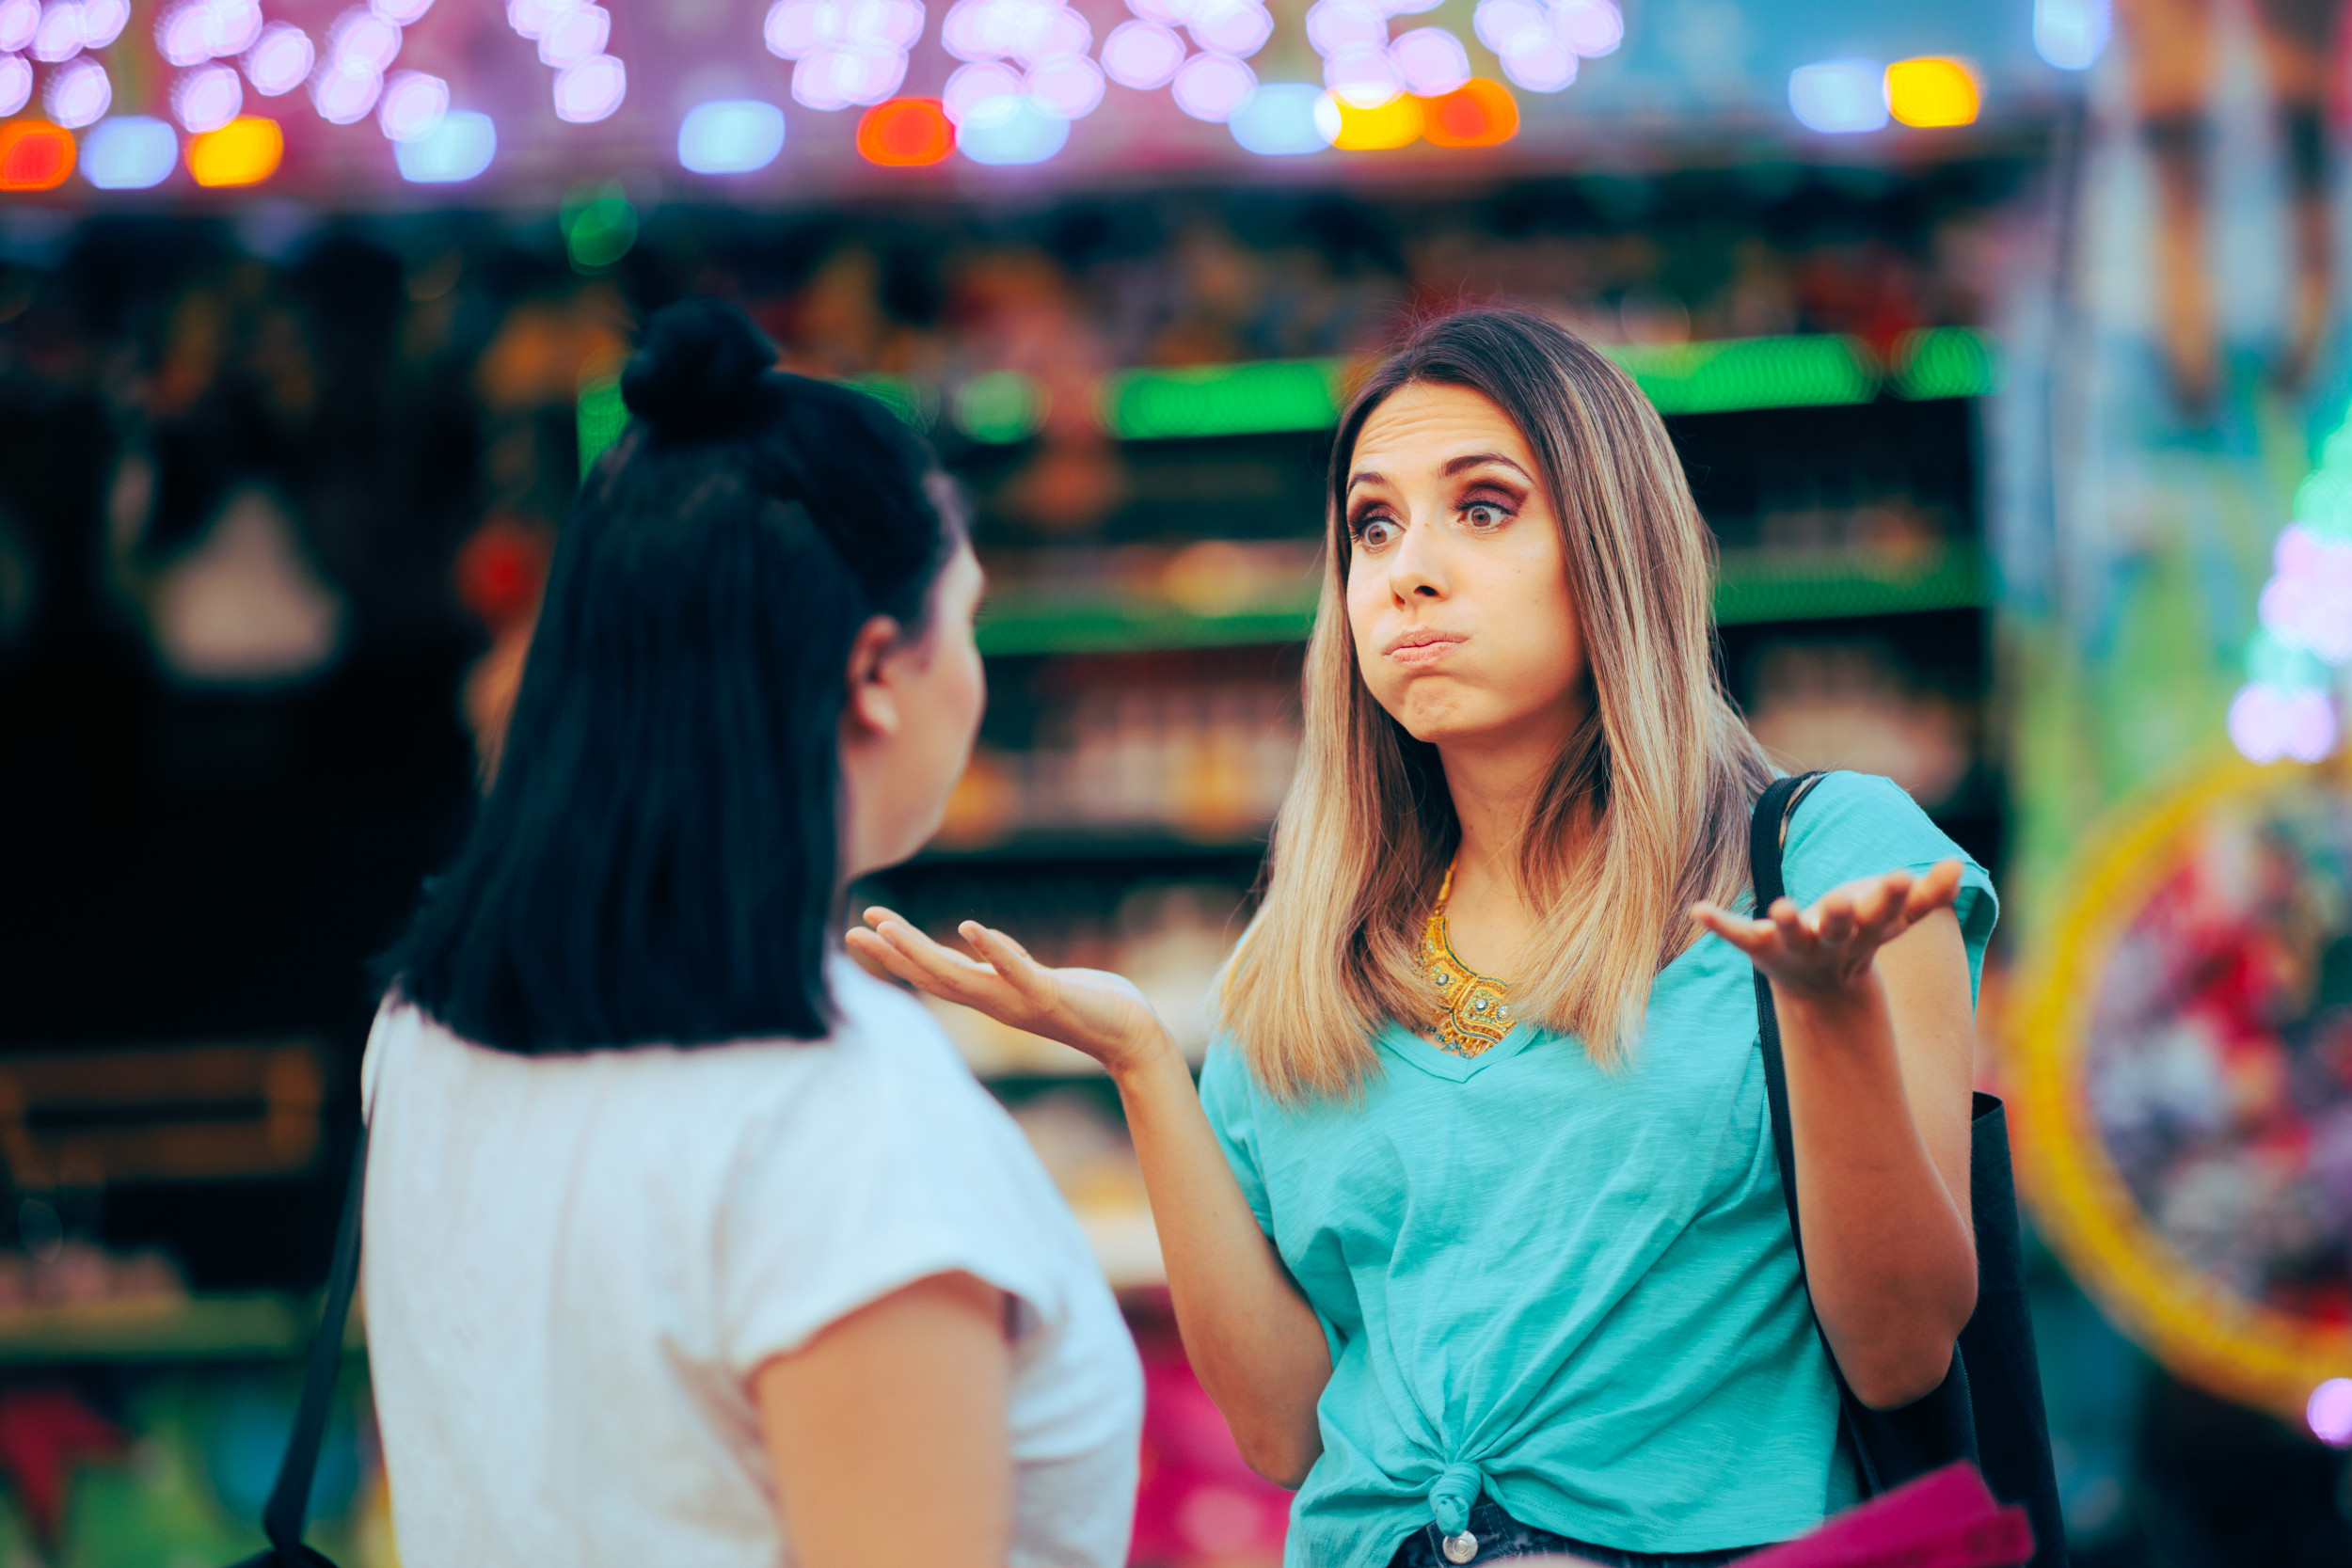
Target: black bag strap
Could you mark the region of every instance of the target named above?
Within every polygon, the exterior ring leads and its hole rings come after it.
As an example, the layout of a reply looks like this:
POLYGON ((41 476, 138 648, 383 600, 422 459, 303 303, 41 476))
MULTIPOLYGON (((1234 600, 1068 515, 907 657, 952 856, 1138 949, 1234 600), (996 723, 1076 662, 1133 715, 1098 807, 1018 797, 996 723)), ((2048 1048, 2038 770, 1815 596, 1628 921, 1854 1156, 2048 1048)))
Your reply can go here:
POLYGON ((262 1525, 272 1549, 242 1563, 238 1568, 334 1568, 329 1560, 304 1543, 311 1490, 332 1398, 342 1362, 344 1334, 358 1279, 368 1131, 362 1120, 335 1243, 322 1320, 310 1350, 299 1403, 278 1474, 264 1508, 262 1525))
MULTIPOLYGON (((1750 865, 1756 919, 1767 918, 1771 906, 1785 895, 1783 853, 1788 823, 1798 802, 1825 774, 1815 771, 1776 779, 1763 793, 1753 811, 1750 827, 1750 865)), ((1785 1066, 1770 979, 1759 967, 1753 972, 1770 1116, 1791 1237, 1796 1245, 1801 1280, 1805 1274, 1795 1176, 1793 1140, 1788 1100, 1785 1066)), ((1825 1352, 1830 1345, 1816 1318, 1825 1352)))
MULTIPOLYGON (((1879 1411, 1863 1404, 1848 1384, 1817 1310, 1811 1315, 1839 1394, 1841 1425, 1853 1449, 1867 1494, 1876 1495, 1959 1458, 1977 1463, 1979 1452, 1966 1365, 1957 1345, 1945 1381, 1930 1394, 1900 1409, 1879 1411)), ((1754 972, 1760 1043, 1776 1162, 1800 1275, 1810 1304, 1810 1285, 1804 1264, 1793 1141, 1781 1038, 1769 978, 1759 968, 1754 972)), ((1805 794, 1825 775, 1818 771, 1776 780, 1760 796, 1751 820, 1750 854, 1756 914, 1760 918, 1785 892, 1783 855, 1788 821, 1805 794)))

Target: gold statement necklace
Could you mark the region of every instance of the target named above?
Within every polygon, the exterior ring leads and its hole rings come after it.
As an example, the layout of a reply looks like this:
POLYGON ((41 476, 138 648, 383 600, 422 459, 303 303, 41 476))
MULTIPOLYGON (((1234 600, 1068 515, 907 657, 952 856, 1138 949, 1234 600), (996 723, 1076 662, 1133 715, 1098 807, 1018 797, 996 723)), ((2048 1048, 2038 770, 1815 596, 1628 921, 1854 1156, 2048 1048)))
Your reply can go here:
POLYGON ((1479 1055, 1502 1040, 1513 1027, 1507 983, 1478 974, 1461 961, 1451 946, 1446 912, 1454 868, 1450 863, 1422 934, 1419 954, 1426 975, 1440 997, 1433 1029, 1440 1048, 1466 1058, 1479 1055))

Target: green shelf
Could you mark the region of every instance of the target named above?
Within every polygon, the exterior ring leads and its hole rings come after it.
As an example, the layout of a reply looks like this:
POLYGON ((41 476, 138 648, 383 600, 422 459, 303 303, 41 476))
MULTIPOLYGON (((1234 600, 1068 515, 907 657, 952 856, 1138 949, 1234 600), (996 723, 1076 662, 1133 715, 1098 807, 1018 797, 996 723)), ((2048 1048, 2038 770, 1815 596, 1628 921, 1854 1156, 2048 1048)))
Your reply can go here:
MULTIPOLYGON (((1988 601, 1988 576, 1980 551, 1953 544, 1884 559, 1857 555, 1788 557, 1744 552, 1724 557, 1714 595, 1717 621, 1725 625, 1839 618, 1979 607, 1988 601)), ((1004 656, 1151 651, 1303 641, 1312 627, 1315 603, 1311 594, 1225 613, 1199 613, 1162 600, 1105 594, 1066 594, 1028 588, 990 598, 977 629, 983 654, 1004 656)))
POLYGON ((1715 593, 1716 620, 1721 625, 1834 619, 1981 607, 1988 602, 1988 573, 1980 551, 1956 544, 1882 560, 1865 556, 1814 557, 1725 556, 1715 593))
POLYGON ((992 597, 984 607, 976 631, 983 654, 1004 656, 1155 650, 1301 641, 1313 625, 1315 599, 1311 594, 1294 602, 1264 604, 1226 613, 1198 613, 1167 602, 1118 595, 1059 595, 1045 592, 1025 592, 992 597))
MULTIPOLYGON (((88 1362, 151 1362, 293 1358, 307 1351, 317 1325, 319 1307, 316 1298, 264 1292, 183 1298, 43 1306, 0 1313, 0 1366, 88 1362)), ((346 1352, 363 1350, 365 1334, 356 1313, 346 1333, 346 1352)))
MULTIPOLYGON (((2004 372, 1999 342, 1989 332, 1966 326, 1909 331, 1895 342, 1883 364, 1872 347, 1847 334, 1807 334, 1657 344, 1607 344, 1599 350, 1625 369, 1664 415, 1863 404, 1885 391, 1903 399, 1976 398, 1998 390, 2004 372)), ((1345 402, 1352 374, 1374 361, 1326 357, 1115 371, 1093 389, 1092 420, 1104 433, 1123 441, 1204 438, 1331 429, 1345 402)), ((847 380, 921 429, 950 424, 972 441, 993 446, 1026 441, 1041 429, 1049 407, 1045 388, 1026 372, 995 369, 952 384, 878 373, 847 380)), ((628 423, 616 374, 601 373, 580 384, 576 412, 582 472, 628 423)))

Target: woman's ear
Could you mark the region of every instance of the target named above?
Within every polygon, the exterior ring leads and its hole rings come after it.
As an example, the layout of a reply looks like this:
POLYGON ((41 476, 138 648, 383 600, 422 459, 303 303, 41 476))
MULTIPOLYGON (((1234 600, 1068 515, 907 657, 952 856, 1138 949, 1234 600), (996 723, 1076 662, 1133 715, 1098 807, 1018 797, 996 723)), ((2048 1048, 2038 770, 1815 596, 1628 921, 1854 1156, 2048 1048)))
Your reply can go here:
POLYGON ((854 638, 847 661, 844 721, 854 731, 881 738, 897 734, 900 723, 900 711, 888 677, 887 659, 899 641, 900 626, 892 617, 878 615, 868 619, 854 638))

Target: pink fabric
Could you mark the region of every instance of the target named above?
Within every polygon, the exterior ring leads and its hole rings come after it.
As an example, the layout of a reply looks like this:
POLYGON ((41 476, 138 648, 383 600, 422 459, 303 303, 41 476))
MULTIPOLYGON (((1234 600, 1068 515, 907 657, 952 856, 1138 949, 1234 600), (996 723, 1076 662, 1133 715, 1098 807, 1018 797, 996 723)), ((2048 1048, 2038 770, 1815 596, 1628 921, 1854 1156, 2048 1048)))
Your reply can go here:
POLYGON ((1806 1536, 1741 1560, 1740 1568, 2010 1568, 2028 1561, 2033 1552, 2033 1535, 2023 1509, 2000 1507, 1974 1465, 1959 1462, 1836 1515, 1806 1536))
POLYGON ((1140 1482, 1131 1562, 1151 1568, 1275 1568, 1281 1557, 1292 1495, 1256 1476, 1243 1460, 1225 1421, 1188 1367, 1165 1304, 1130 1302, 1130 1318, 1145 1367, 1146 1402, 1140 1482))

